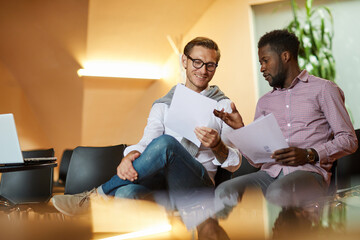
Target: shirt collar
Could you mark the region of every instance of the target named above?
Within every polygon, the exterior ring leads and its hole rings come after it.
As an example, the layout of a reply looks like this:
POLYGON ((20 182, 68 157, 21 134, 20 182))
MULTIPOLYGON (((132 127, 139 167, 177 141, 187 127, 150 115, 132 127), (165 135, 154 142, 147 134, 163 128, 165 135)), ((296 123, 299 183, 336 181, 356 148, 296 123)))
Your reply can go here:
POLYGON ((309 82, 308 81, 309 74, 305 69, 301 71, 299 75, 295 77, 295 78, 292 82, 291 84, 287 89, 277 88, 274 87, 272 91, 271 92, 271 93, 277 90, 281 91, 284 90, 290 89, 294 87, 299 81, 305 82, 309 82))
MULTIPOLYGON (((205 95, 206 92, 210 89, 210 85, 208 85, 207 88, 200 92, 201 95, 205 95)), ((181 84, 185 86, 184 82, 183 84, 182 82, 181 84)))
POLYGON ((208 85, 207 88, 200 92, 201 95, 205 95, 206 92, 210 89, 210 85, 208 85))
POLYGON ((301 71, 301 72, 296 78, 303 82, 308 82, 309 73, 304 69, 304 70, 301 71))

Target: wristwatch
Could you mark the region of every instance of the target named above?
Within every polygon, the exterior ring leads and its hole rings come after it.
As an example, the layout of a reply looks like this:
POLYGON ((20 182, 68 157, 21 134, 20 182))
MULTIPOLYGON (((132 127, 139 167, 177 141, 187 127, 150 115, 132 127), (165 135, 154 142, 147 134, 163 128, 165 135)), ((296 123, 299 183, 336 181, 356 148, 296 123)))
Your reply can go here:
POLYGON ((316 162, 315 157, 315 155, 311 148, 308 148, 306 149, 307 153, 307 158, 308 162, 312 164, 316 162))

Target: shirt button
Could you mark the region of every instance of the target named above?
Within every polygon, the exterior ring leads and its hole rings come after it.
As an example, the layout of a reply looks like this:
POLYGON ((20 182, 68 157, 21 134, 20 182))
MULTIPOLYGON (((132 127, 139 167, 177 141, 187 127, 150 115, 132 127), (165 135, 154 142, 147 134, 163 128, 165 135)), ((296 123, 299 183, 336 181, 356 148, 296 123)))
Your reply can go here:
POLYGON ((286 142, 290 141, 288 140, 290 139, 285 139, 286 142))
POLYGON ((291 89, 288 89, 288 92, 291 92, 291 89))
POLYGON ((289 108, 289 105, 286 105, 286 108, 289 108))
POLYGON ((289 123, 286 125, 289 127, 292 125, 289 123))

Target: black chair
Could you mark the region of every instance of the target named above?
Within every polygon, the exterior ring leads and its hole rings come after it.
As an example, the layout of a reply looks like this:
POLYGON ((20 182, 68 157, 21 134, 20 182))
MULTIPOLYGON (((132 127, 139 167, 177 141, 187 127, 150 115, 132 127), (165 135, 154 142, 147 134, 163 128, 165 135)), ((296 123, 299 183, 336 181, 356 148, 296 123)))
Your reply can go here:
POLYGON ((242 159, 242 163, 240 167, 237 171, 235 171, 232 177, 235 177, 244 175, 249 174, 255 172, 259 170, 259 168, 257 168, 251 165, 245 157, 243 155, 242 159))
POLYGON ((61 186, 65 187, 66 179, 69 166, 71 158, 73 151, 72 149, 65 149, 62 155, 59 168, 59 177, 58 179, 55 183, 56 186, 61 186))
POLYGON ((71 158, 67 174, 65 188, 65 194, 75 194, 90 190, 99 186, 109 180, 112 176, 116 174, 116 169, 123 157, 123 152, 126 147, 125 143, 120 145, 103 147, 83 147, 81 146, 74 149, 71 158))
MULTIPOLYGON (((44 168, 2 173, 0 185, 0 195, 4 198, 11 204, 22 204, 33 203, 46 202, 50 199, 52 195, 53 173, 54 170, 53 167, 44 167, 44 168)), ((49 157, 54 157, 54 150, 53 148, 47 149, 27 151, 22 152, 24 158, 49 157)))
MULTIPOLYGON (((356 186, 356 185, 360 185, 360 148, 358 148, 356 152, 347 156, 341 158, 337 160, 337 185, 338 189, 343 189, 356 186)), ((360 129, 355 130, 358 141, 360 141, 360 129)))
POLYGON ((216 187, 223 182, 230 179, 235 177, 240 176, 254 172, 258 171, 259 169, 252 166, 244 156, 242 158, 242 163, 238 170, 237 170, 233 173, 230 172, 225 169, 224 169, 219 166, 216 174, 214 179, 215 181, 215 187, 216 187))
POLYGON ((58 180, 53 183, 53 193, 64 193, 65 189, 66 178, 70 162, 73 151, 72 149, 65 149, 63 152, 60 163, 59 168, 59 176, 58 180))

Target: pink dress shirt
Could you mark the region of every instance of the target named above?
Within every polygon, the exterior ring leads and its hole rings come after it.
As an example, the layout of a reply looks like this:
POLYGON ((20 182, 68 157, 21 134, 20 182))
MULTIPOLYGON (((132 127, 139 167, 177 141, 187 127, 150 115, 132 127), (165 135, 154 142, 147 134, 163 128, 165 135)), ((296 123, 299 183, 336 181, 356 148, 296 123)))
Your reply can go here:
POLYGON ((294 167, 292 166, 284 166, 277 163, 267 163, 256 165, 249 159, 250 164, 258 167, 261 166, 261 170, 266 171, 270 176, 275 177, 282 171, 286 175, 297 170, 301 170, 315 172, 321 174, 327 183, 329 183, 331 174, 330 170, 333 162, 343 156, 350 154, 356 150, 358 145, 356 135, 344 103, 344 95, 342 90, 334 83, 308 74, 307 70, 303 70, 293 81, 290 87, 285 89, 274 89, 259 99, 256 109, 255 120, 262 115, 273 113, 289 146, 304 148, 312 148, 316 150, 319 156, 319 162, 314 165, 308 164, 294 167))

